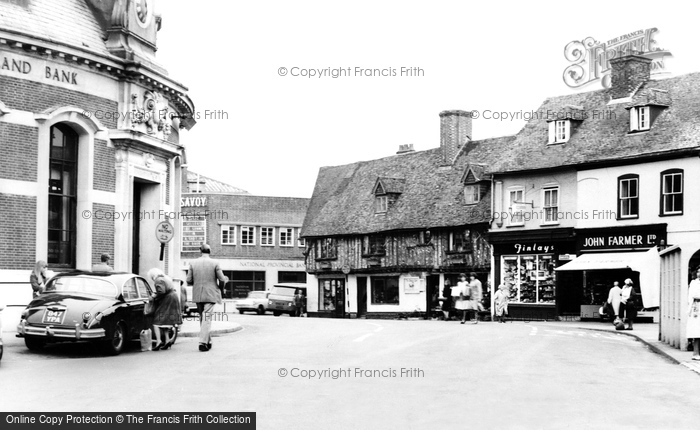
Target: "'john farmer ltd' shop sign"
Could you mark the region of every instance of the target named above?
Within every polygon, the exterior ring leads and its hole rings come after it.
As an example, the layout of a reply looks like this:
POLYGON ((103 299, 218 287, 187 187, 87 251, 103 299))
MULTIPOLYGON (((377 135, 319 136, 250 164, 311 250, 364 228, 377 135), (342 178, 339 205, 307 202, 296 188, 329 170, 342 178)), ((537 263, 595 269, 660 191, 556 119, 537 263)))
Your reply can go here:
POLYGON ((620 250, 627 249, 642 249, 660 245, 662 241, 666 241, 666 224, 656 224, 654 225, 628 227, 596 229, 583 229, 576 232, 578 248, 581 251, 593 250, 614 249, 620 250))

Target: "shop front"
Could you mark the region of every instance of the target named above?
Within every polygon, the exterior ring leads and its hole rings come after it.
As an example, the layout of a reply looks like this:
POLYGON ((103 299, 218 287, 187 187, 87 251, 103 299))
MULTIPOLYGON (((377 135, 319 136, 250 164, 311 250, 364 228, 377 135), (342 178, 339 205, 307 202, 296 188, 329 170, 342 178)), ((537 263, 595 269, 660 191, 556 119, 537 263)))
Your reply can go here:
POLYGON ((508 288, 510 301, 509 306, 510 318, 528 320, 553 320, 565 310, 559 308, 559 298, 565 296, 570 285, 576 282, 576 274, 558 275, 555 269, 569 261, 573 256, 575 248, 575 240, 572 228, 541 231, 521 231, 510 233, 490 233, 489 238, 492 244, 494 261, 492 295, 502 283, 508 288))
POLYGON ((564 305, 569 309, 579 308, 580 318, 599 318, 598 309, 606 302, 610 288, 617 282, 622 286, 627 278, 631 279, 635 289, 641 296, 637 303, 639 308, 651 308, 659 306, 659 273, 660 263, 657 247, 666 244, 666 224, 652 224, 648 225, 604 228, 576 229, 576 252, 578 256, 572 261, 556 269, 558 275, 568 273, 581 273, 580 283, 570 286, 571 294, 564 305))

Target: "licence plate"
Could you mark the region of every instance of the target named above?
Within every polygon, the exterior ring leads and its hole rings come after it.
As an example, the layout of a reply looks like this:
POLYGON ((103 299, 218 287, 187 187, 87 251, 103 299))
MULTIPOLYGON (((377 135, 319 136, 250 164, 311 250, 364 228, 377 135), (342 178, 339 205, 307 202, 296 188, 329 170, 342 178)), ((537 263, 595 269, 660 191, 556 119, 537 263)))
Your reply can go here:
POLYGON ((65 310, 49 310, 47 309, 44 314, 42 322, 46 324, 62 324, 63 320, 65 316, 65 310))

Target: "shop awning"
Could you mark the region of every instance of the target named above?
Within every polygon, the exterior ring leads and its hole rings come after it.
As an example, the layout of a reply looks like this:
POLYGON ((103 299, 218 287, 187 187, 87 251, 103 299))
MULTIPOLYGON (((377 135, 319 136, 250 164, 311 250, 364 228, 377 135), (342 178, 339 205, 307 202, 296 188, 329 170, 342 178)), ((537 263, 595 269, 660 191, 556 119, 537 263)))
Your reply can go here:
POLYGON ((572 261, 554 270, 559 271, 599 270, 621 269, 631 269, 637 272, 644 265, 640 260, 644 259, 645 253, 637 252, 622 252, 618 253, 583 254, 572 261))
POLYGON ((630 269, 640 273, 640 286, 634 286, 636 290, 642 294, 643 306, 648 308, 659 306, 660 288, 660 264, 658 250, 654 247, 645 252, 629 252, 584 254, 578 257, 574 260, 555 269, 557 271, 577 271, 623 269, 630 269))

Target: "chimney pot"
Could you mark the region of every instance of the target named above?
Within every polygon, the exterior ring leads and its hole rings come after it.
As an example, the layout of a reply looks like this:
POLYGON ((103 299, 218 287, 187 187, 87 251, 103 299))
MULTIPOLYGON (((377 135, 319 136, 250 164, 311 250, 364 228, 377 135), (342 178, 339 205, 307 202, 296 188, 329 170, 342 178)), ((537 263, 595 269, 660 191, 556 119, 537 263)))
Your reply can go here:
POLYGON ((415 152, 413 144, 402 144, 400 145, 399 146, 399 150, 395 153, 398 154, 402 154, 406 153, 415 152))

